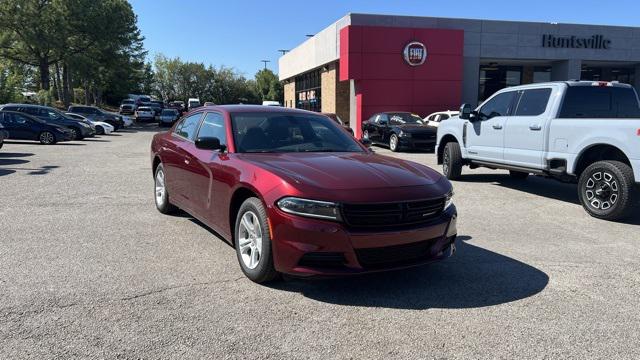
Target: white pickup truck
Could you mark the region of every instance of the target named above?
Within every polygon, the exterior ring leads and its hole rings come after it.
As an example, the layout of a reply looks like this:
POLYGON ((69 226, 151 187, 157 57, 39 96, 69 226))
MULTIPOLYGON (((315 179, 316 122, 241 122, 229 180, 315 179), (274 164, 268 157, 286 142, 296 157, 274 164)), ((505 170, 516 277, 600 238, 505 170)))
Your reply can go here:
POLYGON ((632 86, 613 82, 567 81, 526 85, 507 88, 497 92, 474 110, 466 103, 461 106, 460 115, 441 123, 438 129, 436 147, 438 163, 443 165, 443 172, 450 179, 460 179, 462 167, 467 165, 472 168, 483 167, 509 170, 512 177, 522 179, 533 173, 569 182, 577 182, 579 198, 585 210, 592 216, 603 219, 616 220, 630 215, 637 199, 640 180, 640 107, 638 97, 632 86))

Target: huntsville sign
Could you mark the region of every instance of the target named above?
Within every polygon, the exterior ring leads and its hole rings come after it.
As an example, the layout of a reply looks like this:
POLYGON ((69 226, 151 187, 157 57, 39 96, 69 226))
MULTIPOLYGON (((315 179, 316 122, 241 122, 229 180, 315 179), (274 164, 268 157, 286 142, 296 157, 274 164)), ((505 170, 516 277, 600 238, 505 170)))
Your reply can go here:
POLYGON ((601 35, 594 35, 587 38, 572 36, 564 36, 560 37, 549 34, 544 34, 542 40, 542 46, 549 48, 573 48, 596 49, 609 49, 611 42, 611 40, 605 38, 601 35))

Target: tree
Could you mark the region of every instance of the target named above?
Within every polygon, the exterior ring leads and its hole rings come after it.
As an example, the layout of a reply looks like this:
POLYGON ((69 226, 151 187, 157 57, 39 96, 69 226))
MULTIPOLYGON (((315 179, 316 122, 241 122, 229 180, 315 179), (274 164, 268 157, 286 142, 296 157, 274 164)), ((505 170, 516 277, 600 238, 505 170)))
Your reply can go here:
POLYGON ((279 81, 275 73, 268 69, 262 69, 256 73, 255 78, 255 85, 256 91, 262 101, 269 100, 283 102, 283 86, 279 81))

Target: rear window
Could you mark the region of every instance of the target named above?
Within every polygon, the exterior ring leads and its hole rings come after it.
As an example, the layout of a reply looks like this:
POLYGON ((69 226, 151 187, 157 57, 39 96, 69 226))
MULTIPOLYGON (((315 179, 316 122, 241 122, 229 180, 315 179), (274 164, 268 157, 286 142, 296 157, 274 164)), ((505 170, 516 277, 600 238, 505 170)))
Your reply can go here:
POLYGON ((560 118, 640 118, 640 106, 635 92, 632 88, 610 87, 582 86, 572 86, 567 89, 560 114, 560 118))
POLYGON ((522 94, 518 103, 515 113, 516 116, 534 116, 543 114, 546 110, 547 105, 551 92, 551 88, 544 88, 542 89, 537 89, 525 90, 522 94))
POLYGON ((138 111, 150 111, 152 110, 148 107, 140 107, 139 106, 138 111))

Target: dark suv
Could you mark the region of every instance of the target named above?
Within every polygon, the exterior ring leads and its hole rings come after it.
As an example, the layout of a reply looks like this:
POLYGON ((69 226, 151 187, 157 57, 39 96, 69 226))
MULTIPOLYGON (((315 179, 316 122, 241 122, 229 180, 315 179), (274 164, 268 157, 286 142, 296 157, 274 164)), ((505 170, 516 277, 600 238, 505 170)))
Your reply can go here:
POLYGON ((20 112, 36 117, 48 123, 63 126, 71 130, 73 134, 73 139, 78 140, 84 139, 86 137, 90 137, 95 135, 95 128, 91 122, 74 119, 67 116, 55 108, 37 105, 25 104, 7 104, 0 106, 0 110, 20 112))
POLYGON ((70 112, 82 115, 87 118, 94 121, 100 121, 105 122, 113 126, 115 131, 119 130, 120 128, 124 127, 124 121, 121 115, 105 111, 99 108, 92 106, 87 106, 73 105, 68 108, 68 112, 70 112))

